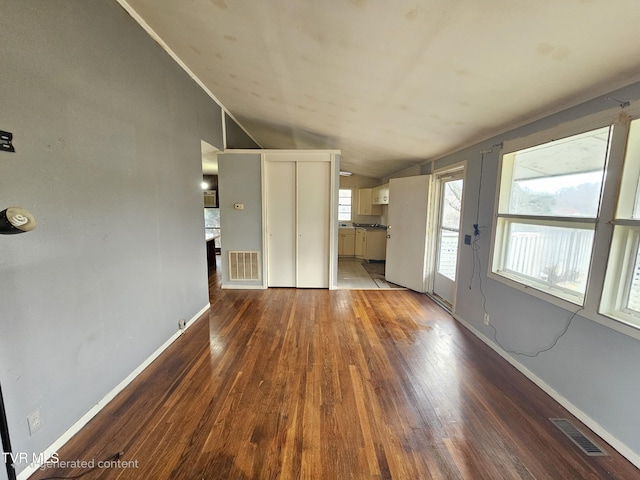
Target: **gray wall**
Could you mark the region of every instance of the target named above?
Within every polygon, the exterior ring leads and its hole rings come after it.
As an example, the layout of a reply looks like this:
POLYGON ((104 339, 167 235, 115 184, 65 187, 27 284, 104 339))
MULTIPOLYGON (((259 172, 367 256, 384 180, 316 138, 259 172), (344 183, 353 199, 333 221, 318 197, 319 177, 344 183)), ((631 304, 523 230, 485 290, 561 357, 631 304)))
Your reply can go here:
POLYGON ((226 149, 248 149, 261 148, 229 115, 225 114, 225 124, 227 144, 226 149))
MULTIPOLYGON (((640 363, 640 341, 577 315, 574 319, 567 334, 562 337, 553 349, 534 358, 516 355, 511 356, 633 451, 640 456, 640 417, 635 399, 640 398, 640 386, 638 370, 640 363)), ((491 239, 491 230, 498 170, 499 148, 485 155, 481 172, 481 151, 505 140, 519 138, 589 114, 611 108, 615 105, 601 97, 577 107, 517 129, 435 162, 434 169, 465 160, 467 164, 462 233, 472 235, 476 216, 482 232, 478 240, 482 285, 491 322, 498 330, 498 338, 503 345, 517 351, 534 352, 548 345, 562 330, 571 314, 567 311, 496 281, 486 277, 491 239)), ((470 287, 473 270, 473 255, 471 247, 462 244, 458 281, 456 314, 487 338, 493 338, 493 330, 483 324, 483 302, 476 265, 474 279, 470 287)), ((640 99, 640 83, 606 96, 622 99, 640 99)), ((595 252, 599 256, 607 256, 608 252, 595 252)))
POLYGON ((261 154, 237 153, 218 154, 218 175, 220 186, 220 207, 221 231, 222 287, 237 287, 241 285, 262 285, 263 281, 230 281, 227 262, 229 250, 240 251, 258 251, 261 263, 263 258, 262 245, 262 195, 261 154), (244 203, 244 210, 234 210, 234 203, 244 203))
POLYGON ((5 396, 14 451, 42 452, 177 331, 178 318, 190 319, 208 305, 207 274, 202 212, 200 139, 222 149, 221 110, 114 1, 58 0, 22 0, 1 2, 0 31, 2 76, 0 128, 14 133, 15 153, 0 152, 0 210, 15 204, 34 212, 39 227, 29 234, 0 237, 0 295, 2 330, 0 338, 0 381, 5 396), (25 417, 40 407, 45 427, 30 437, 25 417))

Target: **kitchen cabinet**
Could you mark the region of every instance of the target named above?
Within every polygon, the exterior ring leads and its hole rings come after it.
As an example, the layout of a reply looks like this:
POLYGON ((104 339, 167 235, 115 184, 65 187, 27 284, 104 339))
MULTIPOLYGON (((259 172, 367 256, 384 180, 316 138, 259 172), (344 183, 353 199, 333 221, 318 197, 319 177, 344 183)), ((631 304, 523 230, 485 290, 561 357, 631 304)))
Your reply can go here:
POLYGON ((381 215, 382 211, 381 207, 377 205, 373 205, 373 188, 358 188, 358 202, 357 215, 381 215))
POLYGON ((364 258, 365 245, 366 241, 366 229, 362 228, 356 228, 355 237, 354 255, 359 258, 364 258))
POLYGON ((386 230, 382 229, 374 229, 356 228, 355 249, 355 256, 367 260, 385 260, 386 256, 386 230))
POLYGON ((389 184, 387 183, 373 188, 373 192, 372 205, 389 205, 389 184))
POLYGON ((338 256, 355 256, 355 242, 356 232, 354 228, 340 228, 338 236, 338 256))

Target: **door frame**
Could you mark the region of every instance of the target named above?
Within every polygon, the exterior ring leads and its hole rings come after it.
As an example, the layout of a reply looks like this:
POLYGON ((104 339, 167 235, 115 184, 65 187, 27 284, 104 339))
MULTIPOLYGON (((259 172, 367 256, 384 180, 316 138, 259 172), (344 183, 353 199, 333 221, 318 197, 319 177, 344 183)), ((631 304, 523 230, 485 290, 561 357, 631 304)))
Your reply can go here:
MULTIPOLYGON (((432 227, 429 230, 429 238, 427 239, 428 249, 431 252, 428 257, 426 275, 425 281, 428 295, 448 310, 449 306, 445 304, 440 299, 434 291, 435 277, 439 250, 438 245, 442 196, 442 184, 444 179, 450 175, 455 175, 462 174, 463 186, 461 204, 460 221, 460 225, 456 263, 456 287, 459 282, 459 276, 460 260, 463 242, 462 241, 462 228, 464 224, 464 203, 465 197, 467 164, 466 160, 443 167, 433 171, 433 185, 431 201, 431 207, 429 210, 429 221, 432 227)), ((457 288, 455 288, 450 308, 452 312, 456 312, 457 288)))

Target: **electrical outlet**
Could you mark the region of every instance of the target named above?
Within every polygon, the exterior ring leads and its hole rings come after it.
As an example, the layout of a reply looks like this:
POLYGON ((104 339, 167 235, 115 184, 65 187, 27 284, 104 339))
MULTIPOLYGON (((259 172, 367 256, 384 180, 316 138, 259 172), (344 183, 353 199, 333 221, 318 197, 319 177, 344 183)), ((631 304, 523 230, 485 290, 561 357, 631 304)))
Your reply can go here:
POLYGON ((43 422, 40 408, 28 415, 27 418, 28 426, 30 435, 32 435, 43 427, 43 422))
POLYGON ((179 319, 178 323, 179 329, 184 331, 186 327, 186 320, 184 319, 179 319))
POLYGON ((489 314, 485 312, 484 315, 484 325, 489 325, 490 323, 489 314))

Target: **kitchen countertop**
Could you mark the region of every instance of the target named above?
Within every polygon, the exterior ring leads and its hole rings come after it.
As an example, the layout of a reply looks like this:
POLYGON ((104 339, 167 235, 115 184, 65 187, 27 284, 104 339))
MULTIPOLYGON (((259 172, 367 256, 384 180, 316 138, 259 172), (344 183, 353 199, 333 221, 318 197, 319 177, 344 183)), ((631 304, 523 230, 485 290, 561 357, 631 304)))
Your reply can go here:
POLYGON ((367 230, 386 230, 387 226, 386 225, 376 224, 354 224, 355 229, 356 228, 363 228, 367 230))
POLYGON ((380 225, 378 226, 341 226, 340 225, 339 230, 353 230, 360 229, 368 231, 386 231, 388 227, 380 225))

